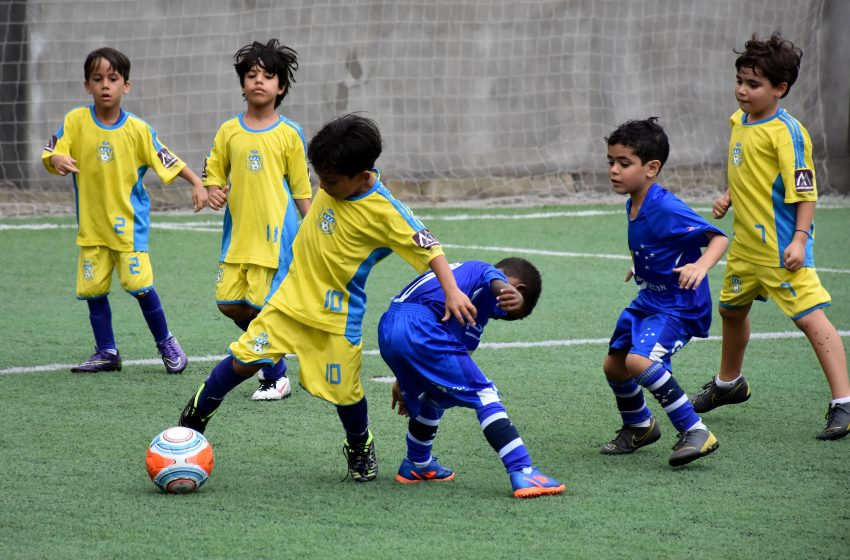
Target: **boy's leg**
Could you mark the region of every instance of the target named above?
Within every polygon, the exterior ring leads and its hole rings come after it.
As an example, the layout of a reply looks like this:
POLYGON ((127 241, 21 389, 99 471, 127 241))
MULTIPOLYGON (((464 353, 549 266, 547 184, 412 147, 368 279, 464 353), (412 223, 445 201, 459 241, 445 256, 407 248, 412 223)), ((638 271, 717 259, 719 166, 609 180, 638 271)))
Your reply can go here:
POLYGON ((176 338, 170 333, 160 299, 155 289, 151 288, 134 294, 138 301, 144 317, 152 334, 164 365, 168 373, 181 373, 187 367, 187 359, 185 354, 176 338))
POLYGON ((627 367, 632 375, 644 368, 637 378, 637 382, 651 393, 660 404, 679 433, 679 437, 669 461, 670 466, 681 466, 709 454, 717 449, 718 443, 716 438, 701 421, 685 393, 664 365, 637 354, 628 354, 627 367))
POLYGON ((406 440, 407 446, 407 455, 401 465, 395 478, 396 482, 407 483, 416 483, 426 481, 436 481, 440 482, 452 480, 455 475, 453 471, 439 464, 432 456, 432 447, 440 422, 445 410, 435 401, 423 393, 416 408, 415 416, 411 415, 409 422, 406 440))
POLYGON ((620 413, 622 421, 622 427, 618 430, 616 438, 602 446, 600 453, 608 455, 630 454, 639 448, 655 442, 660 438, 661 432, 656 420, 647 406, 644 399, 642 387, 628 373, 625 362, 627 354, 625 350, 610 349, 603 366, 608 383, 615 396, 617 407, 620 413))
POLYGON ((343 450, 349 464, 348 475, 357 482, 365 482, 373 480, 377 477, 378 469, 373 436, 369 429, 368 408, 367 400, 364 396, 360 401, 349 405, 336 405, 337 412, 346 434, 343 450))
POLYGON ((121 359, 116 347, 112 325, 112 317, 110 304, 107 295, 93 299, 88 299, 89 316, 96 344, 96 351, 92 356, 79 365, 70 369, 72 373, 84 373, 108 371, 120 371, 122 367, 121 359))
POLYGON ((203 433, 209 420, 217 410, 226 395, 238 385, 252 376, 260 368, 260 364, 241 364, 229 356, 216 365, 209 375, 186 405, 180 416, 179 425, 191 428, 203 433))
POLYGON ((697 413, 704 413, 720 406, 742 403, 750 399, 751 391, 745 378, 742 374, 743 360, 750 336, 750 323, 749 314, 751 303, 741 307, 728 307, 721 304, 718 309, 722 319, 721 363, 718 375, 702 386, 702 390, 690 400, 697 413))
POLYGON ((840 439, 850 433, 850 384, 848 380, 846 356, 842 339, 822 309, 817 309, 795 320, 795 324, 805 333, 815 352, 828 382, 832 395, 832 400, 826 415, 827 421, 825 429, 817 435, 818 439, 825 440, 840 439))

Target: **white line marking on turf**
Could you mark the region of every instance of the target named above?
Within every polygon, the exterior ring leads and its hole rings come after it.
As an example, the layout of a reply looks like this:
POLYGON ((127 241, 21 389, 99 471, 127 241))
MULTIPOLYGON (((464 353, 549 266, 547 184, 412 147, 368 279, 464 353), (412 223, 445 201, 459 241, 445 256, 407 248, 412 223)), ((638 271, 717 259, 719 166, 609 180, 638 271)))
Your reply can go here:
MULTIPOLYGON (((482 343, 478 348, 487 348, 496 350, 507 349, 545 347, 565 347, 583 345, 597 345, 608 344, 610 338, 595 338, 591 339, 574 339, 539 341, 523 342, 489 343, 482 343)), ((39 366, 20 366, 0 369, 0 375, 20 373, 31 373, 64 370, 68 370, 78 364, 48 364, 39 366)), ((799 331, 752 333, 751 340, 770 340, 803 338, 804 334, 799 331)), ((136 360, 124 360, 122 366, 153 365, 162 365, 161 359, 140 359, 136 360)), ((216 355, 192 356, 188 357, 188 362, 217 362, 224 358, 226 354, 216 355)), ((716 342, 721 340, 721 336, 711 336, 704 339, 694 338, 691 342, 716 342)), ((850 337, 850 330, 839 330, 838 335, 844 338, 850 337)), ((379 349, 362 351, 364 355, 379 355, 379 349)), ((383 379, 395 379, 393 378, 372 378, 377 381, 383 379)))

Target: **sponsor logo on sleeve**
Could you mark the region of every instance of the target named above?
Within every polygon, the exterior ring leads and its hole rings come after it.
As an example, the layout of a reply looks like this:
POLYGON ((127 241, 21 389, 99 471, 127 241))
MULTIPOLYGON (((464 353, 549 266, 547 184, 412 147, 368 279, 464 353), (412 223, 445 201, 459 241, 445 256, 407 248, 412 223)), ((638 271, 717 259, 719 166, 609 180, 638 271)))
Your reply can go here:
POLYGON ((44 149, 44 150, 49 152, 53 152, 55 148, 58 141, 57 135, 53 135, 48 142, 44 149))
POLYGON ((430 233, 428 229, 422 229, 414 234, 412 240, 419 246, 426 249, 436 246, 440 245, 439 241, 434 235, 430 233))
POLYGON ((166 148, 163 147, 157 154, 158 157, 162 164, 166 169, 170 168, 176 164, 180 160, 166 148))
POLYGON ((812 170, 805 168, 801 169, 796 169, 794 173, 795 183, 795 189, 797 193, 805 193, 814 191, 814 176, 812 170))

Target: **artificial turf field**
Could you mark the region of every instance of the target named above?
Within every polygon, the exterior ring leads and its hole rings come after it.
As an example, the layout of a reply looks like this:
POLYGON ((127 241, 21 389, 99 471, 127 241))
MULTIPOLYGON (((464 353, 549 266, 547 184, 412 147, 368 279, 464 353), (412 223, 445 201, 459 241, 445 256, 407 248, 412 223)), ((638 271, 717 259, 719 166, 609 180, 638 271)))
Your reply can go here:
MULTIPOLYGON (((629 264, 622 204, 497 210, 420 210, 416 212, 444 244, 449 261, 476 259, 494 262, 511 254, 531 259, 543 273, 544 291, 534 315, 519 323, 491 322, 475 359, 497 384, 507 410, 540 469, 567 484, 566 494, 526 501, 511 498, 509 478, 482 435, 472 410, 454 409, 445 414, 434 449, 441 462, 458 472, 453 483, 399 486, 392 478, 405 452, 406 422, 390 409, 389 371, 376 352, 376 324, 389 299, 416 274, 395 255, 376 266, 367 284, 369 305, 364 324, 364 379, 381 472, 375 483, 344 482, 343 436, 334 408, 295 385, 291 399, 271 403, 248 400, 257 384, 251 379, 231 393, 205 432, 215 451, 216 465, 209 483, 194 495, 163 495, 148 479, 144 465, 145 449, 155 434, 175 423, 184 404, 239 331, 215 309, 214 288, 221 215, 208 211, 196 216, 154 215, 151 248, 157 287, 171 327, 191 359, 184 375, 166 375, 135 299, 122 293, 116 279, 111 298, 116 338, 126 365, 120 373, 72 376, 67 369, 90 355, 93 345, 85 304, 74 300, 75 258, 73 217, 0 221, 3 347, 0 351, 0 497, 0 557, 5 558, 707 558, 845 558, 850 544, 850 513, 846 507, 850 462, 850 439, 822 443, 813 438, 823 427, 829 391, 810 345, 772 303, 753 305, 753 334, 744 367, 754 395, 746 404, 714 410, 703 418, 721 442, 717 453, 677 470, 666 464, 677 434, 651 397, 646 400, 660 419, 662 440, 628 457, 603 457, 597 452, 619 426, 619 417, 600 368, 618 312, 634 297, 635 285, 622 283, 629 264)), ((850 208, 818 208, 815 252, 819 273, 835 304, 826 312, 850 347, 850 208)), ((674 375, 689 394, 694 394, 718 368, 720 323, 716 313, 710 339, 694 341, 673 358, 674 375)), ((720 263, 710 275, 715 302, 724 268, 720 263)), ((298 359, 289 360, 292 380, 298 381, 298 359)), ((729 216, 719 224, 731 234, 729 216)))

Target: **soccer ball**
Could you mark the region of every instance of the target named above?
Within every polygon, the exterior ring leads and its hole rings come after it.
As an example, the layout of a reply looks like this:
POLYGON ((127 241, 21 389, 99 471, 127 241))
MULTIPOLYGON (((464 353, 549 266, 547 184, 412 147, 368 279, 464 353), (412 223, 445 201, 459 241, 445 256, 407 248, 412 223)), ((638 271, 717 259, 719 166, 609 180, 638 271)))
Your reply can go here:
POLYGON ((213 450, 206 438, 200 433, 188 427, 173 427, 165 430, 155 437, 147 450, 146 459, 147 471, 153 483, 165 492, 181 494, 195 491, 205 483, 210 475, 214 465, 213 450))

